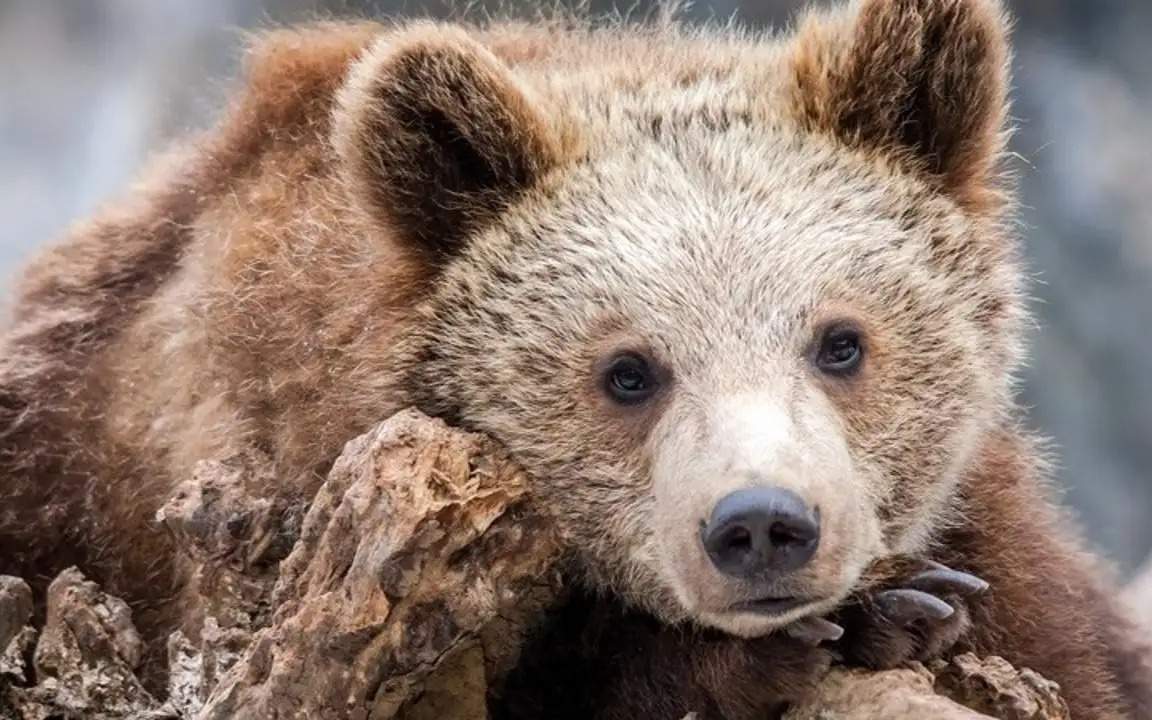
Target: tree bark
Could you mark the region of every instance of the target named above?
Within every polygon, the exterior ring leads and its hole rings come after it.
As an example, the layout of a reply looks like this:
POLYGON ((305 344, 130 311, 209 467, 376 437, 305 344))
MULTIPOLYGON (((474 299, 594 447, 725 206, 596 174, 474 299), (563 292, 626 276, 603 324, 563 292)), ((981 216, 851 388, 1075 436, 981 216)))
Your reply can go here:
MULTIPOLYGON (((494 443, 410 411, 401 413, 349 444, 308 506, 279 493, 267 459, 256 452, 201 465, 157 515, 187 556, 188 592, 179 599, 184 625, 169 638, 168 699, 161 704, 137 680, 142 647, 125 603, 106 595, 74 569, 61 574, 49 589, 47 625, 38 635, 24 628, 31 614, 31 595, 19 580, 0 577, 0 717, 30 718, 347 718, 417 720, 484 720, 489 700, 500 695, 502 679, 515 664, 524 636, 562 592, 555 566, 561 547, 545 512, 531 504, 526 477, 494 443)), ((827 677, 818 703, 790 711, 788 720, 891 718, 1067 720, 1054 687, 1027 670, 1018 672, 999 659, 962 656, 950 662, 880 673, 835 670, 827 677)))

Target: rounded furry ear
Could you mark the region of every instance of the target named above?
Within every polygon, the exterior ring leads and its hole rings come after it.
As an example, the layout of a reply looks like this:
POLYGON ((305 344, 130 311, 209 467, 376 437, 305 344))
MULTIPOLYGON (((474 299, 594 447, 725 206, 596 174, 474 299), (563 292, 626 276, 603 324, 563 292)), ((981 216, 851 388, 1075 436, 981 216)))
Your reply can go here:
POLYGON ((381 38, 356 64, 339 96, 333 128, 333 143, 342 162, 349 187, 359 205, 435 262, 450 255, 467 237, 559 162, 559 143, 547 119, 519 87, 509 68, 460 28, 425 25, 381 38))
POLYGON ((961 203, 977 207, 989 199, 997 164, 1002 157, 1006 139, 1009 23, 999 0, 863 0, 835 12, 808 15, 797 34, 794 49, 795 104, 802 123, 812 129, 833 133, 851 145, 888 153, 915 166, 961 203))

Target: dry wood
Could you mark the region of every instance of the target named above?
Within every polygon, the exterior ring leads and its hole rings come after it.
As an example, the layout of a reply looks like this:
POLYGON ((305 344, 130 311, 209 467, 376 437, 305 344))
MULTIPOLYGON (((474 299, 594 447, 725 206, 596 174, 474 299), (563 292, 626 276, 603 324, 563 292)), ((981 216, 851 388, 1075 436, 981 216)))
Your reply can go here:
MULTIPOLYGON (((414 412, 405 411, 348 445, 316 497, 308 505, 280 495, 266 459, 256 452, 202 465, 158 515, 186 556, 190 581, 183 627, 169 638, 169 699, 162 705, 145 691, 135 676, 143 649, 125 604, 103 593, 73 569, 60 574, 49 590, 47 624, 38 636, 24 628, 31 613, 31 595, 20 581, 0 577, 0 637, 10 648, 0 655, 0 717, 31 718, 398 718, 402 720, 484 720, 488 702, 515 661, 524 633, 556 597, 560 586, 552 566, 560 548, 545 516, 530 507, 525 476, 488 439, 454 430, 414 412), (35 641, 34 668, 24 665, 35 641)), ((835 670, 826 679, 819 703, 790 711, 789 720, 942 719, 1067 720, 1054 686, 1026 670, 1018 672, 999 659, 962 656, 950 662, 880 673, 835 670)))
POLYGON ((278 490, 269 459, 254 450, 220 461, 199 463, 193 475, 157 513, 157 519, 170 532, 187 561, 188 588, 183 598, 182 629, 169 637, 169 706, 182 717, 193 717, 224 674, 245 654, 256 632, 270 624, 271 594, 278 577, 278 564, 290 552, 298 536, 305 507, 278 490))
POLYGON ((971 654, 962 654, 948 662, 935 662, 931 670, 917 663, 908 668, 881 672, 868 672, 841 669, 832 671, 823 683, 820 698, 810 705, 790 711, 785 720, 873 720, 880 718, 907 720, 930 718, 934 720, 975 720, 993 718, 1004 720, 1069 720, 1068 710, 1059 695, 1059 688, 1028 669, 1018 671, 1000 657, 980 659, 971 654))

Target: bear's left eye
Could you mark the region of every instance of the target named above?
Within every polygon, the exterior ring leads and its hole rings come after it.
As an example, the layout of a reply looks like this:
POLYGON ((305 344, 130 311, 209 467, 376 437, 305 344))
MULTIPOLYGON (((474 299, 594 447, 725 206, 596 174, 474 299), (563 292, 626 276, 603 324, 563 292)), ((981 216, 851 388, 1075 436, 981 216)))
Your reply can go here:
POLYGON ((655 392, 657 386, 647 360, 632 353, 626 353, 615 358, 607 368, 604 378, 605 389, 612 399, 621 405, 634 405, 644 402, 655 392))
POLYGON ((816 364, 821 371, 833 375, 844 376, 853 374, 858 370, 863 359, 863 348, 860 334, 854 327, 836 326, 825 331, 816 358, 816 364))

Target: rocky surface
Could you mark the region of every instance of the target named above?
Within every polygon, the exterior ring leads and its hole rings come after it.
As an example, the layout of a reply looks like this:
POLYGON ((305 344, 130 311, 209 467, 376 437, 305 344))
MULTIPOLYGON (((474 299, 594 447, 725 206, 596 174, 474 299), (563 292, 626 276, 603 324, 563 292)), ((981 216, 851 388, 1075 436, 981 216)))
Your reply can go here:
POLYGON ((254 635, 247 650, 219 680, 197 717, 203 720, 279 716, 394 718, 406 715, 407 708, 435 701, 424 696, 426 681, 444 665, 453 681, 437 690, 451 698, 449 715, 417 709, 417 717, 482 717, 486 701, 487 677, 511 666, 518 648, 516 618, 549 596, 550 567, 559 547, 548 526, 527 508, 525 476, 484 438, 448 429, 443 423, 406 412, 349 444, 311 505, 295 548, 281 565, 270 605, 275 608, 269 625, 254 635))
MULTIPOLYGON (((178 601, 184 626, 169 637, 167 699, 159 700, 141 682, 144 648, 127 605, 69 568, 48 587, 46 624, 38 631, 27 626, 34 611, 28 586, 18 578, 0 577, 0 718, 26 720, 72 719, 207 720, 304 717, 379 720, 484 720, 529 631, 561 593, 554 565, 560 545, 546 517, 532 508, 524 474, 491 442, 408 410, 348 444, 318 494, 306 508, 279 501, 264 458, 256 452, 200 466, 157 515, 187 557, 192 584, 178 601)), ((1018 671, 1000 659, 963 655, 950 662, 881 673, 835 670, 826 679, 818 702, 791 712, 787 720, 862 720, 866 718, 966 720, 1068 720, 1055 686, 1029 671, 1018 671)))

